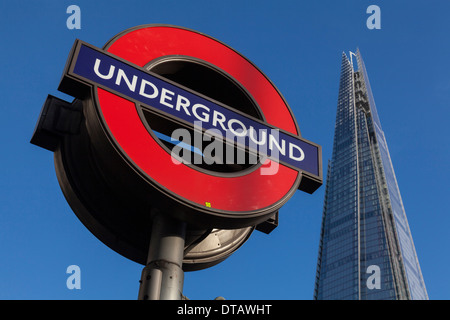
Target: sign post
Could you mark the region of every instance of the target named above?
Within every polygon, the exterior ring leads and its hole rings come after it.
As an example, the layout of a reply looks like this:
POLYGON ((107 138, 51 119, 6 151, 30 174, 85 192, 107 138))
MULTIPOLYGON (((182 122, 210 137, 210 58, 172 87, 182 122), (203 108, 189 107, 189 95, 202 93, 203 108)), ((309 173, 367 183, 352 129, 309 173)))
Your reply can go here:
POLYGON ((182 268, 184 253, 186 223, 169 218, 165 215, 157 214, 153 220, 152 232, 148 255, 147 264, 142 273, 138 299, 141 300, 180 300, 182 296, 184 276, 182 268))
POLYGON ((303 138, 292 111, 274 84, 250 61, 232 48, 213 38, 193 30, 167 25, 143 25, 123 31, 99 48, 77 39, 73 45, 58 90, 75 97, 71 103, 49 95, 42 109, 31 143, 54 152, 56 174, 63 193, 75 214, 92 233, 109 247, 125 257, 144 265, 138 299, 181 299, 184 273, 210 267, 226 259, 246 241, 255 229, 269 234, 278 224, 279 210, 298 189, 311 194, 322 185, 321 147, 303 138))

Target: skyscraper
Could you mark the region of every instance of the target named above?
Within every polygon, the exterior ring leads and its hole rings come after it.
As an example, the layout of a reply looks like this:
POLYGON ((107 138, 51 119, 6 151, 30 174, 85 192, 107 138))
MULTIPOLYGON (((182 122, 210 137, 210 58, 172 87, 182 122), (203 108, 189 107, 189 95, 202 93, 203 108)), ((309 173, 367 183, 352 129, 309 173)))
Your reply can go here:
POLYGON ((350 61, 343 52, 332 158, 328 165, 321 233, 314 294, 314 299, 428 299, 427 293, 412 238, 383 131, 380 123, 364 63, 358 49, 356 54, 350 52, 350 61), (354 70, 353 57, 357 57, 357 70, 354 70))

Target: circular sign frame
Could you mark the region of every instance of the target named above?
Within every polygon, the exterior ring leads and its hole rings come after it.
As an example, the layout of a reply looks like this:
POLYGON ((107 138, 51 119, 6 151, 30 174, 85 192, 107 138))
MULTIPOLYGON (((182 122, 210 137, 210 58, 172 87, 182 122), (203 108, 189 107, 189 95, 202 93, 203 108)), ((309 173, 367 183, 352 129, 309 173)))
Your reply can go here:
MULTIPOLYGON (((158 102, 174 110, 193 113, 194 103, 187 105, 188 98, 215 108, 216 115, 232 114, 281 133, 287 140, 297 139, 302 140, 298 126, 291 110, 278 90, 262 71, 240 53, 214 38, 190 29, 167 25, 150 24, 128 29, 114 37, 101 49, 78 40, 74 44, 58 89, 77 98, 70 104, 50 96, 44 106, 38 128, 33 136, 34 143, 54 151, 56 172, 63 192, 74 212, 92 233, 114 250, 132 260, 144 264, 147 256, 153 216, 168 215, 187 224, 186 244, 192 251, 185 256, 185 269, 190 270, 211 266, 226 258, 246 241, 256 226, 272 220, 284 203, 299 189, 311 193, 322 184, 321 147, 308 142, 317 153, 311 162, 317 168, 310 173, 267 155, 264 162, 231 173, 211 170, 178 161, 151 128, 157 123, 147 120, 145 113, 150 112, 177 126, 191 127, 190 123, 137 98, 135 92, 147 97, 154 95, 147 92, 150 76, 154 83, 160 83, 158 102), (250 115, 240 108, 212 98, 189 87, 189 82, 182 84, 151 71, 163 61, 189 62, 200 65, 224 80, 230 88, 243 95, 254 112, 250 115), (205 248, 205 243, 210 243, 212 228, 227 241, 227 245, 216 256, 214 248, 206 248, 207 255, 191 248, 205 248), (48 124, 49 115, 60 120, 55 128, 48 124), (61 129, 63 122, 68 128, 61 129), (267 174, 274 165, 276 169, 267 174)), ((218 117, 211 122, 224 126, 224 120, 218 117)), ((229 121, 228 130, 235 131, 229 121)), ((154 94, 158 88, 153 83, 154 94)), ((235 118, 233 123, 243 123, 235 118)))
MULTIPOLYGON (((193 220, 184 213, 177 217, 195 224, 198 220, 221 227, 245 227, 252 219, 254 223, 264 221, 276 212, 297 190, 301 179, 301 173, 281 164, 275 174, 265 175, 261 172, 272 164, 270 159, 265 164, 232 176, 225 174, 203 171, 188 165, 172 162, 171 154, 161 147, 159 140, 148 125, 142 121, 137 104, 101 88, 93 87, 93 103, 102 128, 109 140, 124 159, 148 181, 168 197, 175 199, 184 207, 189 207, 196 212, 193 220)), ((163 25, 146 25, 127 30, 117 35, 105 45, 104 50, 138 66, 144 67, 153 61, 168 56, 187 56, 204 61, 215 66, 245 88, 255 101, 266 122, 283 130, 299 136, 299 129, 291 110, 277 89, 263 73, 246 58, 221 42, 203 34, 185 28, 163 25)), ((99 124, 92 113, 93 109, 88 107, 87 126, 91 132, 96 131, 99 124)), ((99 145, 103 146, 105 139, 99 138, 99 145)))

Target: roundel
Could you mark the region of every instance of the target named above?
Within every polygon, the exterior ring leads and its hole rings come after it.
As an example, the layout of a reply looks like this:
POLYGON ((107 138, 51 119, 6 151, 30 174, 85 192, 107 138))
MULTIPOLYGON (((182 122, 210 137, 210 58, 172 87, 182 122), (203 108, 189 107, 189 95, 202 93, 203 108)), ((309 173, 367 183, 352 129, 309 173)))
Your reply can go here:
POLYGON ((268 233, 277 226, 277 211, 298 189, 312 194, 322 183, 321 147, 303 139, 290 109, 272 82, 249 60, 225 44, 196 31, 168 25, 144 25, 119 33, 101 49, 79 40, 74 41, 58 90, 77 98, 70 102, 49 95, 43 107, 31 142, 54 152, 56 174, 63 193, 74 212, 92 233, 114 250, 135 261, 145 264, 152 233, 149 229, 157 216, 167 215, 170 220, 185 224, 185 255, 182 268, 193 270, 210 266, 222 261, 244 243, 254 229, 268 233))
MULTIPOLYGON (((266 215, 275 211, 287 200, 298 187, 300 176, 299 172, 284 165, 277 165, 273 172, 265 173, 273 164, 271 159, 262 164, 229 174, 202 169, 174 161, 170 153, 153 131, 151 121, 146 122, 137 103, 98 87, 94 91, 97 110, 105 128, 114 144, 141 174, 159 189, 180 202, 201 211, 224 217, 266 215)), ((298 136, 299 130, 288 106, 278 91, 263 73, 248 60, 239 53, 215 39, 194 31, 173 26, 147 25, 123 32, 108 42, 104 49, 108 52, 140 67, 150 66, 163 60, 174 61, 194 61, 198 64, 206 65, 213 71, 226 75, 228 79, 244 90, 256 109, 256 113, 269 124, 298 136)), ((196 73, 189 75, 193 79, 186 82, 195 81, 196 73)))

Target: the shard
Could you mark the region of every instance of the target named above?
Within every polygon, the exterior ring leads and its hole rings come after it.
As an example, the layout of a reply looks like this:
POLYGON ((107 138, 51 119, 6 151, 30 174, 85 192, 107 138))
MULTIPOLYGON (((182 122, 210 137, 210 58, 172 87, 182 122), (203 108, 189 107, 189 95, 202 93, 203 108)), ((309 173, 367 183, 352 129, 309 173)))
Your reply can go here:
POLYGON ((339 299, 366 300, 372 299, 403 300, 429 299, 427 293, 401 197, 387 145, 377 112, 365 66, 358 49, 356 54, 351 52, 349 58, 343 52, 332 158, 328 165, 320 242, 314 293, 314 299, 321 300, 339 299), (355 57, 357 61, 357 69, 352 65, 355 57))

